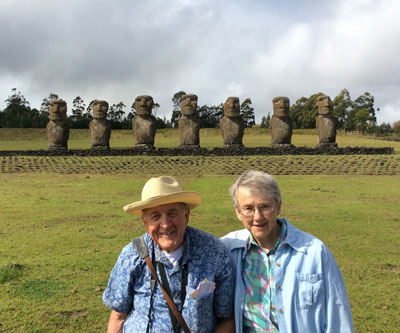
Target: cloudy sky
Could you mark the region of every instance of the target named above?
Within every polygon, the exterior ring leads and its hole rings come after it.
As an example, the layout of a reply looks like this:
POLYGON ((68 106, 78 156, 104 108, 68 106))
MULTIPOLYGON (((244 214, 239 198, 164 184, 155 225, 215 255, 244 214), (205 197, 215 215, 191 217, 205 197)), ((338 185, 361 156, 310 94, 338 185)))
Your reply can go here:
POLYGON ((181 90, 199 95, 199 105, 217 105, 230 96, 238 96, 242 102, 247 96, 252 99, 257 122, 272 109, 271 99, 276 96, 288 96, 292 105, 299 98, 322 92, 334 98, 344 88, 348 89, 353 100, 368 90, 375 98, 375 107, 381 108, 377 115, 378 123, 400 121, 400 0, 390 0, 202 0, 1 0, 0 5, 0 109, 5 107, 5 100, 11 93, 11 88, 17 88, 33 106, 39 109, 43 99, 54 93, 67 102, 70 110, 74 98, 79 95, 87 105, 94 99, 103 99, 112 104, 124 101, 128 113, 136 95, 151 95, 160 105, 157 116, 171 117, 172 95, 181 90))

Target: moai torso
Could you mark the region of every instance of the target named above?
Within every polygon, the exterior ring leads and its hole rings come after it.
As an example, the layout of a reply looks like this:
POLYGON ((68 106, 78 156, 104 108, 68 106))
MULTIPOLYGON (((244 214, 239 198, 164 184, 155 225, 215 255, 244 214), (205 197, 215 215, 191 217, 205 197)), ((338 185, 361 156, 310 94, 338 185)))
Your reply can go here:
POLYGON ((337 124, 336 126, 337 121, 335 117, 331 115, 321 115, 317 117, 316 122, 316 126, 318 134, 319 142, 319 144, 327 144, 337 146, 336 141, 336 130, 337 124))
POLYGON ((238 147, 243 146, 242 142, 244 131, 244 123, 243 119, 239 116, 240 108, 239 97, 228 97, 224 105, 224 117, 220 119, 220 124, 221 132, 223 139, 225 147, 238 147))
POLYGON ((91 139, 91 149, 107 149, 110 147, 111 127, 110 122, 106 120, 107 113, 108 109, 108 103, 105 101, 94 100, 93 103, 93 115, 94 119, 89 123, 89 127, 91 139))
POLYGON ((48 140, 48 149, 53 150, 63 149, 68 149, 69 127, 66 112, 67 114, 67 109, 66 102, 62 100, 54 100, 50 102, 49 112, 50 110, 50 120, 46 127, 47 136, 48 140))
POLYGON ((180 145, 182 147, 189 146, 199 146, 200 139, 199 138, 200 124, 201 124, 199 116, 190 116, 182 115, 178 122, 179 131, 180 145))
POLYGON ((192 94, 187 94, 182 96, 182 101, 180 106, 182 115, 178 122, 179 131, 180 147, 183 148, 195 148, 199 147, 200 138, 199 137, 200 127, 201 123, 200 119, 197 115, 197 96, 192 94))
POLYGON ((287 97, 280 96, 272 99, 273 105, 273 109, 274 113, 270 120, 271 146, 274 147, 280 147, 291 146, 292 128, 292 121, 289 116, 289 107, 290 103, 287 97))
POLYGON ((135 147, 140 148, 154 148, 154 142, 156 131, 156 118, 152 115, 151 115, 154 102, 152 97, 147 95, 143 95, 141 96, 137 96, 133 105, 136 111, 136 117, 133 118, 132 123, 132 127, 134 135, 135 143, 135 147))
POLYGON ((271 142, 272 145, 291 144, 292 130, 292 120, 288 117, 280 117, 273 115, 270 120, 270 124, 271 142))
POLYGON ((135 146, 147 145, 154 146, 154 140, 156 132, 156 118, 151 115, 138 115, 132 120, 135 142, 135 146))
POLYGON ((322 148, 337 147, 336 140, 337 119, 332 114, 332 108, 333 110, 332 102, 329 96, 324 95, 320 95, 317 99, 317 103, 319 115, 316 120, 316 127, 318 134, 319 143, 318 143, 317 147, 322 148))

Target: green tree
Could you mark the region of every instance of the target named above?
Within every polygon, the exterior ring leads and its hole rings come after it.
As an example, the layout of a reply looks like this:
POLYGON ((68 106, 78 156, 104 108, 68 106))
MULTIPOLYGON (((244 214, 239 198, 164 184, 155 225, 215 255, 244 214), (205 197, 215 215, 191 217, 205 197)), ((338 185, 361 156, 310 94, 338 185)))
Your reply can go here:
POLYGON ((90 112, 85 112, 86 108, 86 106, 83 100, 80 96, 77 96, 73 101, 72 109, 71 110, 72 114, 69 118, 70 120, 70 124, 71 128, 88 128, 90 120, 92 119, 90 112))
POLYGON ((333 114, 338 120, 338 128, 343 128, 347 118, 353 107, 353 103, 350 97, 349 91, 347 89, 343 89, 339 94, 339 95, 334 98, 333 103, 333 114))
POLYGON ((175 93, 172 99, 173 104, 173 108, 171 118, 171 124, 173 128, 177 128, 178 127, 178 123, 180 116, 180 104, 182 100, 182 96, 186 94, 186 92, 184 91, 180 91, 176 93, 175 93))
POLYGON ((316 118, 318 115, 318 108, 316 103, 318 96, 323 93, 312 94, 309 98, 302 97, 296 101, 296 103, 291 106, 289 110, 290 117, 293 121, 294 124, 294 128, 299 128, 310 129, 315 128, 316 118))
POLYGON ((5 101, 7 104, 6 108, 1 112, 1 120, 0 127, 17 128, 29 128, 33 126, 35 116, 37 119, 39 114, 31 111, 30 104, 22 94, 15 88, 11 88, 11 94, 5 101))
POLYGON ((269 128, 270 121, 271 117, 269 112, 268 111, 267 117, 263 116, 261 122, 261 126, 259 127, 264 128, 269 128))
POLYGON ((204 105, 199 108, 198 112, 201 120, 201 128, 219 128, 220 124, 220 120, 223 115, 223 105, 221 102, 221 104, 217 106, 213 106, 209 107, 210 106, 204 105))
POLYGON ((252 106, 252 102, 250 98, 246 98, 241 104, 240 109, 240 114, 244 122, 245 127, 251 127, 255 125, 255 118, 254 109, 252 106))
MULTIPOLYGON (((356 130, 361 131, 364 133, 368 130, 376 125, 376 112, 374 106, 374 96, 367 92, 360 96, 353 102, 353 106, 348 115, 345 122, 344 126, 346 130, 356 130), (365 124, 361 123, 365 120, 365 124)), ((376 110, 379 111, 379 108, 376 110)))
POLYGON ((110 120, 112 129, 121 129, 122 127, 123 118, 124 114, 125 114, 124 109, 126 106, 122 101, 117 104, 113 104, 109 109, 107 116, 107 119, 110 120))
POLYGON ((397 121, 393 123, 392 128, 394 132, 396 135, 400 135, 400 121, 397 121))

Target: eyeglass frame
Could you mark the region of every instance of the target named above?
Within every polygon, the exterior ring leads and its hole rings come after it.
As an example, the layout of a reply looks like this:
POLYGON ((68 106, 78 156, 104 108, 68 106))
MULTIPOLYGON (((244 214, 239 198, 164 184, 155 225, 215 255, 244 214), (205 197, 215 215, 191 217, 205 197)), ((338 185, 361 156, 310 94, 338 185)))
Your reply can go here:
POLYGON ((276 206, 276 203, 273 203, 275 204, 269 206, 265 205, 260 205, 256 207, 252 207, 251 212, 248 211, 250 211, 250 207, 244 207, 238 206, 242 215, 245 217, 253 217, 255 213, 256 210, 258 210, 261 215, 265 217, 266 215, 274 210, 276 206), (248 213, 244 213, 246 210, 244 209, 248 209, 247 210, 248 213), (262 208, 263 206, 264 208, 264 209, 262 208))

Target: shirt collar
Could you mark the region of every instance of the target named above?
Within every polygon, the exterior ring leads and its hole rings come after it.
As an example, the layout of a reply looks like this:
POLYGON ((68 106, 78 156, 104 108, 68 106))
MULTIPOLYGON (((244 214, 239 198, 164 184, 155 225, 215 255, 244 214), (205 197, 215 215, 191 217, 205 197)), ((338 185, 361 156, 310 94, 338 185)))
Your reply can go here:
MULTIPOLYGON (((273 248, 270 249, 269 253, 273 254, 280 245, 283 244, 287 236, 287 221, 284 219, 277 219, 277 223, 281 226, 281 229, 280 234, 273 248)), ((247 252, 252 246, 260 247, 259 245, 254 238, 254 236, 250 233, 249 232, 250 235, 247 244, 246 248, 247 252)))

